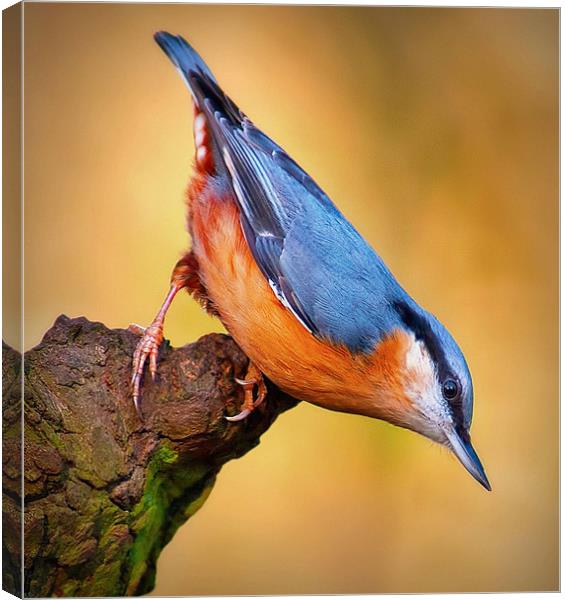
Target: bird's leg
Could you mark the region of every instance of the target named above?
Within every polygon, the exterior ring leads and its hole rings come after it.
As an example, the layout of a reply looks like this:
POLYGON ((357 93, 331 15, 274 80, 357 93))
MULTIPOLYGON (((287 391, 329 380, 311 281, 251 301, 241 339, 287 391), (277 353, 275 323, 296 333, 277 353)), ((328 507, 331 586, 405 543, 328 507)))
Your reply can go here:
POLYGON ((140 404, 139 406, 141 380, 147 358, 149 357, 149 369, 153 381, 157 372, 157 358, 159 346, 163 340, 163 325, 166 314, 176 294, 183 288, 189 288, 192 292, 200 285, 198 275, 198 265, 190 251, 177 263, 172 273, 170 289, 158 313, 150 326, 146 328, 136 324, 130 324, 129 330, 142 336, 134 351, 131 383, 133 391, 133 399, 137 411, 141 417, 140 404))
POLYGON ((262 403, 265 398, 267 391, 266 385, 262 373, 254 363, 250 362, 244 379, 235 378, 236 382, 241 385, 244 391, 244 402, 242 410, 239 414, 231 417, 224 417, 229 421, 233 422, 243 420, 256 408, 262 403), (254 392, 257 388, 257 392, 254 399, 254 392))
POLYGON ((136 347, 133 358, 132 375, 131 383, 133 390, 133 400, 138 414, 141 414, 139 405, 140 393, 140 385, 146 361, 149 355, 149 369, 153 381, 157 371, 157 358, 159 346, 163 340, 163 324, 166 313, 170 306, 175 295, 184 287, 177 282, 173 282, 167 295, 159 311, 150 326, 146 328, 136 324, 130 324, 129 330, 140 335, 141 338, 136 347))

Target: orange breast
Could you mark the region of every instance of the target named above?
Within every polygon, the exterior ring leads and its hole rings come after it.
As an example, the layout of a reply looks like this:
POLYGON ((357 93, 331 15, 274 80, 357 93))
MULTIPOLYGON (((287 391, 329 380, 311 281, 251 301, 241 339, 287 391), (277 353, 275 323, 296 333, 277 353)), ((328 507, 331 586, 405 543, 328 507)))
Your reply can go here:
POLYGON ((379 345, 372 356, 354 355, 344 347, 338 346, 314 337, 276 297, 252 256, 241 228, 239 210, 234 200, 230 198, 218 199, 205 192, 202 186, 197 186, 199 192, 190 194, 190 228, 193 239, 193 250, 198 258, 200 276, 226 328, 250 359, 279 387, 293 396, 331 409, 382 417, 392 386, 400 391, 401 382, 397 381, 398 365, 406 341, 401 333, 397 332, 379 345), (375 407, 375 395, 381 387, 383 392, 380 407, 375 407))

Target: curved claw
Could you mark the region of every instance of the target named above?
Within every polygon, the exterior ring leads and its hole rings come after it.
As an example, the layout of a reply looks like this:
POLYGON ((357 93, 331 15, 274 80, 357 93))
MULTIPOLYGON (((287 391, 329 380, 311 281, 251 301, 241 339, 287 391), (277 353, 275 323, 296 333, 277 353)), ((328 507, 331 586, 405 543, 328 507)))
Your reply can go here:
POLYGON ((244 402, 242 411, 238 414, 232 417, 225 417, 227 421, 234 422, 241 421, 251 414, 251 412, 261 404, 265 398, 267 390, 262 374, 254 364, 250 362, 245 379, 238 378, 234 378, 236 382, 243 387, 244 393, 244 402), (257 387, 257 394, 254 400, 254 391, 257 387))
POLYGON ((257 396, 253 403, 254 408, 258 407, 264 400, 267 394, 267 388, 263 377, 257 382, 257 396))
POLYGON ((247 408, 243 410, 238 414, 234 416, 226 416, 224 417, 227 421, 234 422, 240 421, 245 419, 251 413, 253 409, 247 408))
POLYGON ((136 412, 141 421, 142 419, 143 421, 143 414, 141 408, 140 400, 139 396, 135 396, 135 394, 133 399, 136 412))

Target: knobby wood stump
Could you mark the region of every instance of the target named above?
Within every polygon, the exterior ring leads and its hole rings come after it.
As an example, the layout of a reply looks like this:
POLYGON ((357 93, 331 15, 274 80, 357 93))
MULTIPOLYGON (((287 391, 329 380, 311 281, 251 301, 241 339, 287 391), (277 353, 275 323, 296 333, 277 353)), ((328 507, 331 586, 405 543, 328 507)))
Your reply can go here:
POLYGON ((160 350, 158 380, 144 379, 141 421, 133 406, 129 384, 133 350, 139 338, 127 330, 106 328, 103 324, 60 316, 38 346, 24 354, 24 430, 23 441, 24 543, 23 554, 24 576, 22 582, 20 533, 21 521, 21 356, 9 347, 3 346, 3 523, 4 589, 18 596, 106 596, 139 595, 153 590, 157 558, 176 530, 200 508, 208 496, 223 464, 250 451, 279 414, 297 403, 269 383, 265 402, 242 423, 230 423, 223 417, 240 411, 243 393, 233 378, 244 376, 248 360, 229 336, 211 334, 176 350, 165 341, 160 350))

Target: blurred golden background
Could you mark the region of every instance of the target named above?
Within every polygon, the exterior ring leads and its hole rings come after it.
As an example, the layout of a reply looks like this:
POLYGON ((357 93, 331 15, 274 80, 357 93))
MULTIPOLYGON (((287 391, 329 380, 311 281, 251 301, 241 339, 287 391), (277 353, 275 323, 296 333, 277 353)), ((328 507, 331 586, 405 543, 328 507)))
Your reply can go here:
MULTIPOLYGON (((281 417, 253 452, 225 467, 205 507, 178 533, 159 559, 156 595, 556 590, 558 581, 558 10, 405 9, 336 7, 72 4, 25 4, 25 343, 33 347, 58 314, 83 315, 113 327, 150 322, 166 291, 170 270, 186 245, 183 194, 191 169, 193 149, 190 97, 174 69, 151 38, 158 28, 182 34, 199 50, 229 94, 258 125, 286 149, 308 171, 379 252, 408 291, 447 325, 463 348, 474 376, 476 396, 473 436, 495 491, 486 494, 448 453, 413 434, 366 418, 332 413, 304 404, 281 417)), ((166 335, 177 346, 222 327, 185 294, 175 302, 166 323, 166 335)))

